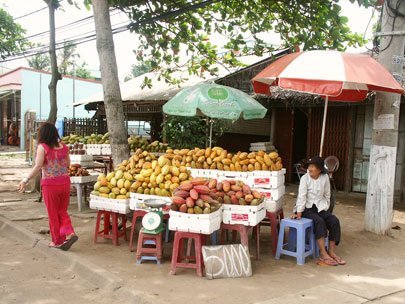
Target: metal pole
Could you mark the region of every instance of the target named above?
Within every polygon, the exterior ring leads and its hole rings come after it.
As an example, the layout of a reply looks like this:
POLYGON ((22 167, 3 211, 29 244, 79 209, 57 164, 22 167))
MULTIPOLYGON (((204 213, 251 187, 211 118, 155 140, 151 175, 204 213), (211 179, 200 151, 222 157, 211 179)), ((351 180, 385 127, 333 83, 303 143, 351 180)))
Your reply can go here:
POLYGON ((43 119, 42 118, 42 72, 39 76, 39 120, 43 119))
POLYGON ((75 62, 73 59, 73 119, 75 119, 75 77, 76 79, 75 70, 75 62))
POLYGON ((320 149, 319 156, 322 157, 323 151, 324 142, 325 132, 326 122, 328 106, 328 96, 326 96, 325 100, 325 104, 323 118, 322 130, 321 137, 320 149))
POLYGON ((211 149, 212 145, 212 141, 213 125, 213 121, 214 120, 210 119, 210 133, 209 146, 211 149))

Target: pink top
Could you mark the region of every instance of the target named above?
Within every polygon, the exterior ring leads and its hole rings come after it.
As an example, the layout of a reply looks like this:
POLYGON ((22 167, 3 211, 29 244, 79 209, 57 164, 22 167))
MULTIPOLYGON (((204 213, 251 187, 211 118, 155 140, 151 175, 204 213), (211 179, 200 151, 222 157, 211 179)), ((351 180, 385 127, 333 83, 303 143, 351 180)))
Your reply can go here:
POLYGON ((68 157, 69 149, 64 143, 62 148, 56 149, 51 149, 47 144, 41 144, 45 150, 45 156, 44 163, 42 169, 42 178, 41 185, 64 185, 70 183, 70 178, 68 172, 68 157))

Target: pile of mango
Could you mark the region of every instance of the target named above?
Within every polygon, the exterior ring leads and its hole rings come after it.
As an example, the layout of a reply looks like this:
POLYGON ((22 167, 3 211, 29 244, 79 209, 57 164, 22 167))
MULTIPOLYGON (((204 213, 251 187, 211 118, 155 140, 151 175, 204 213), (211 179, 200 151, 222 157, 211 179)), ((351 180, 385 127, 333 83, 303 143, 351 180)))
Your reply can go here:
POLYGON ((124 199, 130 197, 130 192, 141 194, 164 196, 170 197, 173 191, 183 183, 187 181, 191 178, 190 173, 185 166, 176 166, 172 164, 172 161, 164 156, 157 157, 153 154, 139 149, 127 160, 125 160, 117 166, 116 171, 109 173, 106 177, 104 174, 100 174, 97 182, 94 187, 93 195, 109 198, 124 199))
POLYGON ((98 175, 98 180, 94 186, 94 191, 90 194, 96 195, 102 197, 114 199, 126 199, 130 197, 130 188, 133 177, 130 173, 119 170, 115 171, 117 172, 112 172, 106 175, 102 174, 98 175))
POLYGON ((245 172, 257 170, 272 171, 280 171, 283 167, 282 161, 277 152, 272 152, 268 154, 263 151, 253 152, 249 153, 245 152, 239 152, 235 154, 230 153, 226 150, 220 147, 202 149, 196 148, 192 150, 188 149, 184 149, 178 150, 168 149, 165 156, 172 161, 175 166, 183 166, 200 169, 213 169, 227 171, 240 171, 245 172))
POLYGON ((212 182, 204 178, 195 178, 190 181, 188 181, 182 184, 175 190, 171 199, 172 201, 171 210, 191 214, 209 214, 216 211, 221 208, 221 204, 222 198, 217 196, 215 185, 214 188, 212 182))
POLYGON ((181 165, 177 166, 169 159, 164 156, 160 156, 157 160, 155 159, 150 162, 144 162, 142 166, 142 170, 134 176, 135 181, 131 186, 131 192, 135 192, 141 194, 164 196, 170 197, 175 189, 179 187, 182 184, 186 182, 191 178, 190 173, 186 168, 187 167, 181 165))
POLYGON ((73 144, 77 143, 90 144, 109 144, 110 142, 109 134, 108 132, 104 134, 92 134, 89 136, 84 136, 73 134, 66 136, 62 137, 62 142, 66 144, 73 144))
POLYGON ((168 145, 157 141, 150 142, 149 140, 140 136, 131 135, 128 139, 129 148, 132 153, 138 149, 141 149, 145 151, 161 153, 166 153, 164 152, 168 149, 168 145))

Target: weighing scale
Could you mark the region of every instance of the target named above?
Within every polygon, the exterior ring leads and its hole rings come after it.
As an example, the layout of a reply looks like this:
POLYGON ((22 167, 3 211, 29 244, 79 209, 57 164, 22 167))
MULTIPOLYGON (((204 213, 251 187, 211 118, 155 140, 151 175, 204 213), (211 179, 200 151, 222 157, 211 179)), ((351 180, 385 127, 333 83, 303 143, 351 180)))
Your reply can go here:
POLYGON ((142 219, 142 224, 143 228, 142 229, 143 233, 150 234, 157 234, 161 233, 164 229, 163 222, 163 212, 162 208, 166 205, 165 201, 158 199, 148 199, 143 202, 147 208, 148 212, 142 219))

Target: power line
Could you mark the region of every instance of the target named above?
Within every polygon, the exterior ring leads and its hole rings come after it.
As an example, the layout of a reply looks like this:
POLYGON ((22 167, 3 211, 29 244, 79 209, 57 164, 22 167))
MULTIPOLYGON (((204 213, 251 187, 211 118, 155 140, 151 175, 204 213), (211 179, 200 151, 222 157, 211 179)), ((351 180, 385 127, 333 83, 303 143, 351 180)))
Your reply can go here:
MULTIPOLYGON (((92 22, 93 20, 93 15, 91 15, 74 21, 63 25, 56 28, 55 30, 61 32, 72 29, 72 28, 76 28, 80 26, 83 26, 92 22), (78 26, 75 25, 80 25, 78 26)), ((49 30, 45 31, 28 36, 27 36, 20 40, 28 40, 34 38, 39 39, 38 37, 44 36, 45 35, 49 33, 49 30)), ((116 11, 114 13, 109 16, 114 16, 120 13, 119 12, 119 11, 115 9, 110 9, 110 12, 116 11)))
POLYGON ((15 18, 12 19, 15 20, 16 20, 29 16, 39 12, 48 8, 47 6, 44 7, 39 9, 23 15, 19 16, 15 18))
MULTIPOLYGON (((115 34, 123 32, 129 30, 130 27, 135 28, 141 25, 168 18, 177 16, 186 12, 205 7, 207 5, 222 1, 223 0, 207 0, 199 3, 195 3, 169 12, 164 13, 160 15, 149 18, 144 19, 134 23, 130 23, 129 25, 121 26, 112 30, 112 33, 115 34)), ((13 57, 0 61, 0 62, 4 62, 16 60, 21 59, 39 54, 43 54, 48 52, 48 47, 43 47, 41 51, 35 51, 38 47, 14 55, 13 57)), ((77 45, 92 41, 96 39, 96 34, 94 34, 79 38, 69 40, 65 40, 61 42, 56 43, 56 50, 63 48, 65 43, 71 43, 77 45)))

